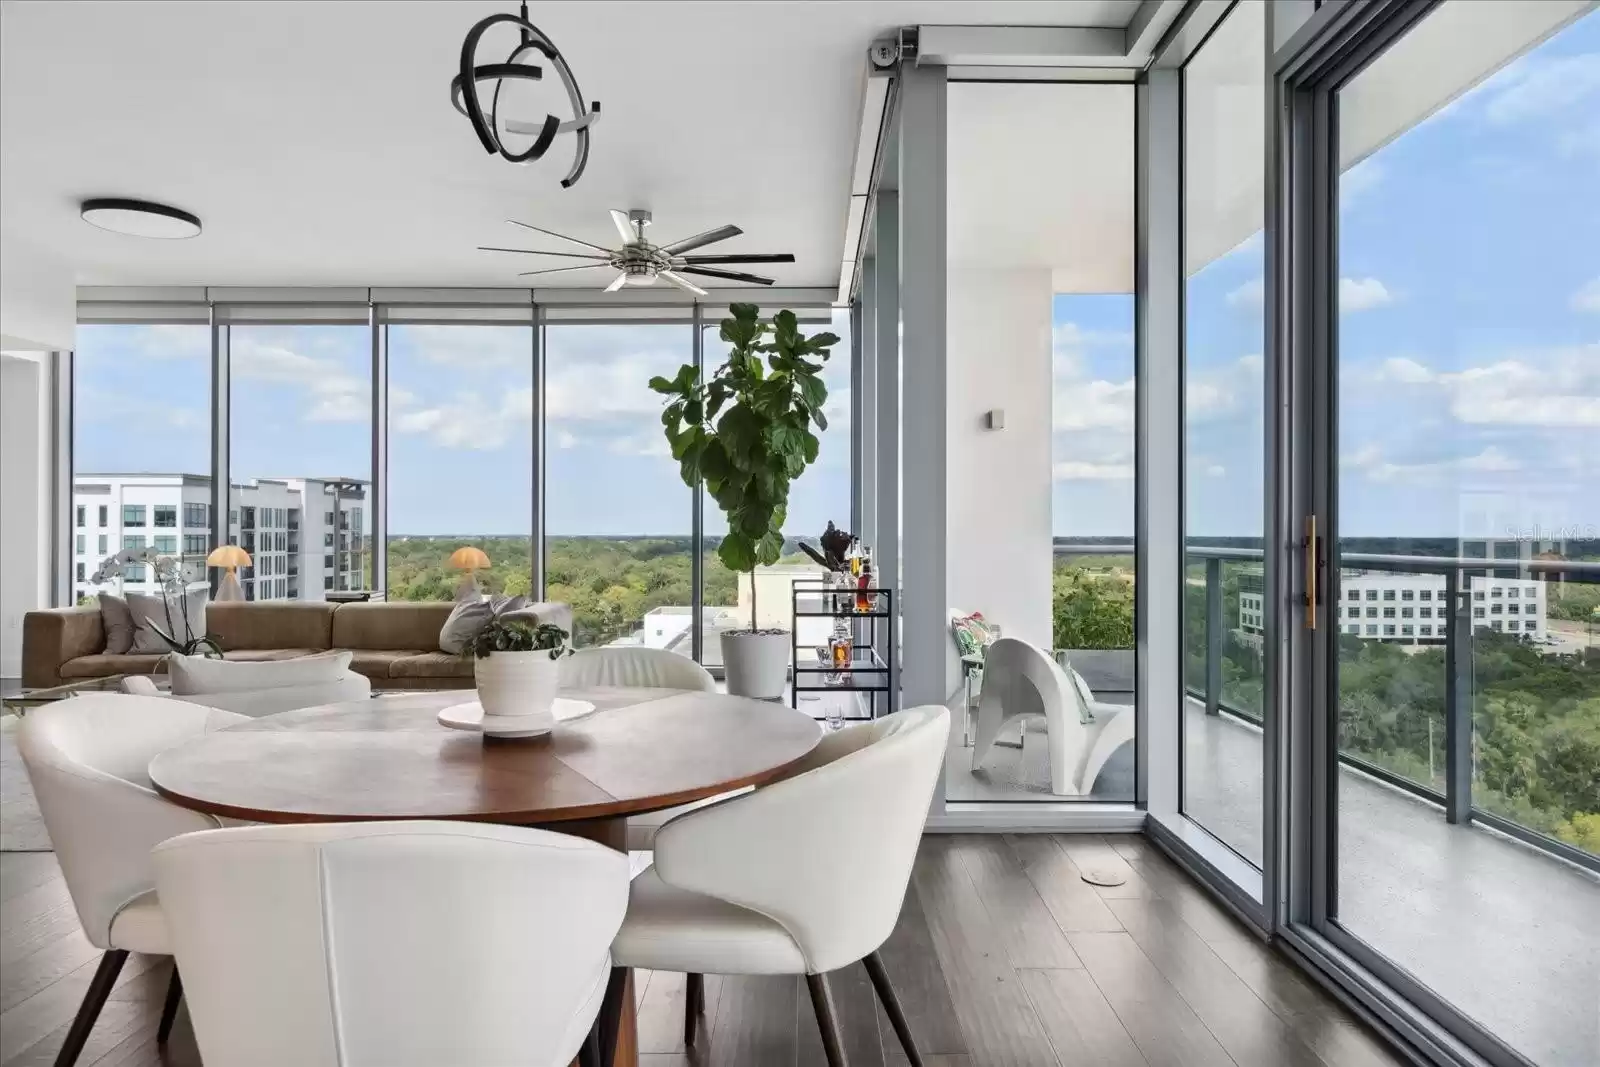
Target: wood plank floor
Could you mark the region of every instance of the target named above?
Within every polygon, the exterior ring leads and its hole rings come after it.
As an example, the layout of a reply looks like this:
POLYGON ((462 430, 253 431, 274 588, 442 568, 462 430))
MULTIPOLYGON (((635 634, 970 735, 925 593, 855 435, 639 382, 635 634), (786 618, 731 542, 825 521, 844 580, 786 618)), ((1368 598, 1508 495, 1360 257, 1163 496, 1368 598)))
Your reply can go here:
MULTIPOLYGON (((1210 901, 1204 893, 1140 837, 1021 835, 929 835, 922 844, 900 921, 882 953, 928 1067, 1383 1067, 1400 1063, 1364 1028, 1210 901), (1126 884, 1097 890, 1080 880, 1083 869, 1120 873, 1126 884)), ((78 927, 52 854, 0 855, 0 1067, 50 1065, 98 961, 78 927)), ((707 1017, 694 1050, 683 1048, 684 975, 647 971, 636 978, 642 1067, 822 1067, 825 1061, 805 985, 799 977, 707 977, 707 1017)), ((194 1067, 200 1063, 185 1011, 164 1054, 153 1040, 171 961, 132 956, 80 1062, 99 1067, 194 1067)), ((859 964, 829 975, 851 1067, 903 1067, 907 1062, 859 964)))

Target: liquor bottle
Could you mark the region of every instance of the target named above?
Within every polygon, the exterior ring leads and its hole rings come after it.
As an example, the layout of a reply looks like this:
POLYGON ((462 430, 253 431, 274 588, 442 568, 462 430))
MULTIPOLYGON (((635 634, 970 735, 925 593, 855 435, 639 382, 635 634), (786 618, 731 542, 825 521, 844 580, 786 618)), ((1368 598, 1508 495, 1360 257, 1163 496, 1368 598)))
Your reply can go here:
POLYGON ((859 613, 872 612, 875 595, 865 591, 872 586, 873 576, 871 557, 869 548, 862 553, 862 564, 858 582, 858 590, 855 602, 855 610, 859 613))
POLYGON ((845 616, 836 616, 829 641, 830 664, 832 671, 828 679, 830 684, 837 685, 848 684, 849 672, 853 649, 852 625, 845 616))
POLYGON ((859 577, 861 572, 862 554, 859 538, 853 537, 846 554, 846 561, 849 568, 849 572, 852 577, 859 577))

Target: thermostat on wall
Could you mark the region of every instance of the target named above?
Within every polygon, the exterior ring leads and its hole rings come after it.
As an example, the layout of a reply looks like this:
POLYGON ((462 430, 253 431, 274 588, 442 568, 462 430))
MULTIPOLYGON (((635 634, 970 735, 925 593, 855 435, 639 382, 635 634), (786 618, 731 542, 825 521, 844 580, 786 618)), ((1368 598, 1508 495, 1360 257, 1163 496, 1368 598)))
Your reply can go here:
POLYGON ((991 430, 999 430, 1004 428, 1005 424, 1005 414, 1003 410, 996 408, 986 412, 984 416, 984 424, 986 429, 991 430))

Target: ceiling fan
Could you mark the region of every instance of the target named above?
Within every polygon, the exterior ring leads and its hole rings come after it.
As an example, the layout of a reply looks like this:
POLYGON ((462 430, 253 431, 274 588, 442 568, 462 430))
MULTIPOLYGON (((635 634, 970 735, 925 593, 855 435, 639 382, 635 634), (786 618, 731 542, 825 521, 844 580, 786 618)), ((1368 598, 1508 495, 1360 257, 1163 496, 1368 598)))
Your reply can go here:
POLYGON ((634 209, 626 212, 611 208, 610 215, 623 242, 620 248, 612 249, 513 220, 507 222, 589 250, 583 253, 480 246, 480 250, 584 259, 594 262, 522 272, 519 277, 604 267, 620 272, 604 291, 615 292, 626 286, 650 286, 659 278, 700 297, 709 294, 684 275, 695 275, 763 285, 774 285, 774 279, 720 268, 714 265, 796 262, 792 253, 688 255, 693 251, 744 233, 735 225, 727 225, 665 245, 652 244, 643 235, 652 221, 651 211, 634 209))

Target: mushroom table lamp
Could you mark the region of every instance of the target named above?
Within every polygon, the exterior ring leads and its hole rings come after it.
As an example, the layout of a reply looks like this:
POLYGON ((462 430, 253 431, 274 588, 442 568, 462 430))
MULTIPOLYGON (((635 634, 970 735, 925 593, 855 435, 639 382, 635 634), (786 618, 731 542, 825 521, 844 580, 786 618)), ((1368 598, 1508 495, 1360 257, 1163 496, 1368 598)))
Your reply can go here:
POLYGON ((487 569, 490 565, 490 560, 482 550, 471 546, 460 547, 449 557, 448 564, 449 568, 465 572, 454 596, 457 601, 475 601, 481 594, 476 577, 476 572, 481 569, 487 569))
POLYGON ((247 567, 252 565, 251 557, 245 550, 236 545, 227 544, 216 547, 208 556, 206 562, 208 567, 216 567, 224 570, 224 574, 218 585, 214 600, 218 602, 230 602, 243 601, 245 597, 236 573, 238 567, 247 567))

